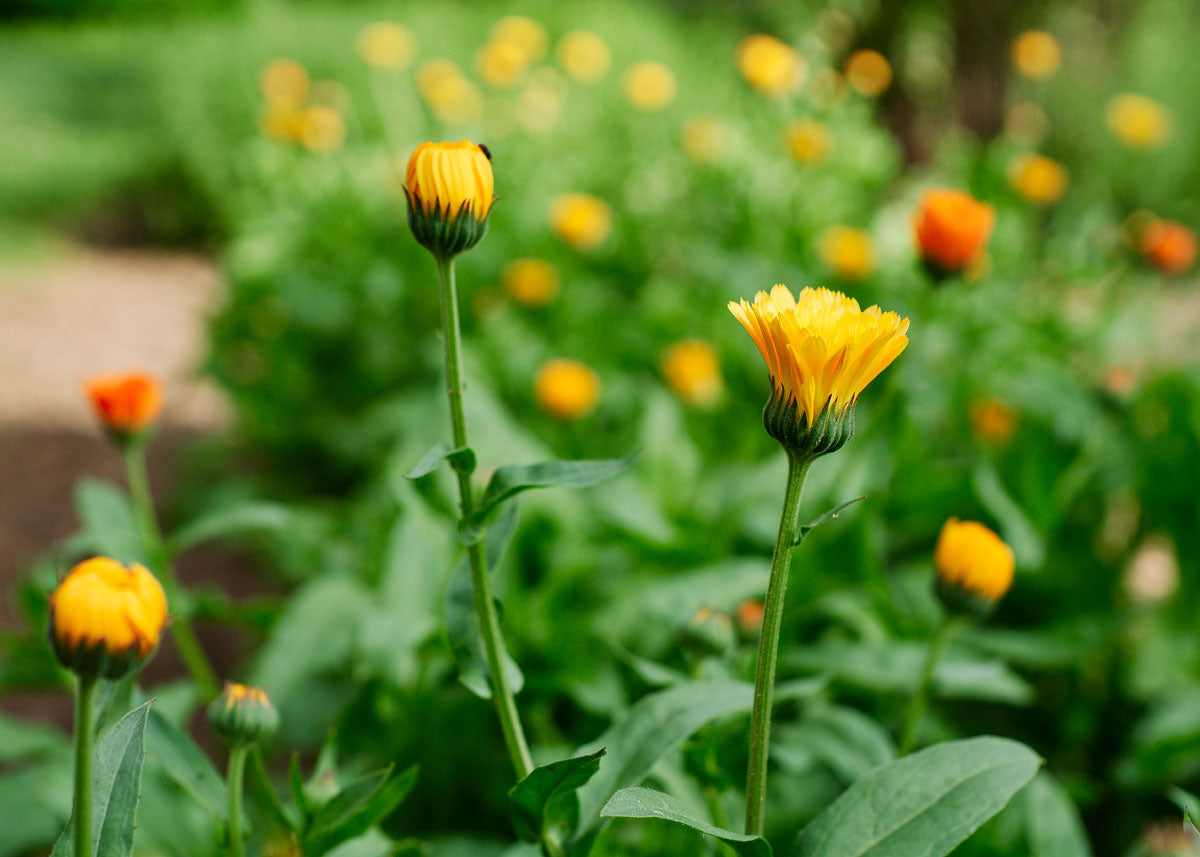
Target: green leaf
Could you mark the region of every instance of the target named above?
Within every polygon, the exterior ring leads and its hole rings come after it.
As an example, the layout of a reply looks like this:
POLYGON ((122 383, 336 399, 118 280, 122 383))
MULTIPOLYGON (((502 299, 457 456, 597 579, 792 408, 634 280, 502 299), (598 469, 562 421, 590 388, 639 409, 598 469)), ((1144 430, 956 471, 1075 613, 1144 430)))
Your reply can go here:
POLYGON ((814 529, 834 519, 838 518, 843 510, 854 504, 867 499, 865 494, 840 504, 827 511, 807 524, 799 527, 793 545, 798 547, 814 529))
POLYGON ((855 709, 832 705, 813 706, 798 726, 781 726, 772 732, 772 756, 784 767, 789 767, 789 757, 799 754, 805 760, 817 759, 823 763, 843 782, 851 783, 859 779, 873 769, 894 760, 896 753, 891 737, 876 721, 855 709))
MULTIPOLYGON (((473 587, 467 558, 463 557, 456 567, 445 593, 443 603, 447 633, 453 654, 459 666, 459 681, 473 693, 484 699, 490 699, 492 694, 488 667, 474 605, 473 587)), ((491 529, 485 548, 488 573, 494 572, 512 536, 516 519, 516 504, 507 507, 491 529)), ((512 693, 518 693, 523 686, 524 677, 519 667, 506 650, 503 654, 505 671, 512 693)))
POLYGON ((938 744, 881 767, 856 782, 799 834, 793 850, 794 857, 944 857, 998 811, 1036 774, 1041 759, 1025 745, 1006 739, 987 736, 938 744))
POLYGON ((765 839, 760 836, 733 832, 716 826, 698 817, 678 799, 668 794, 644 787, 629 787, 617 791, 600 812, 602 817, 641 818, 658 818, 681 824, 723 841, 739 854, 749 857, 771 857, 772 849, 765 839))
POLYGON ((169 548, 175 553, 201 543, 249 534, 260 533, 285 532, 295 524, 296 516, 293 509, 283 504, 266 501, 246 501, 218 507, 197 517, 183 525, 170 537, 169 548))
POLYGON ((223 822, 228 819, 228 795, 225 782, 212 765, 208 758, 189 737, 157 711, 150 711, 147 727, 147 742, 151 755, 162 767, 167 776, 223 822))
POLYGON ((293 753, 289 767, 289 785, 293 801, 300 814, 303 825, 307 825, 311 820, 313 813, 313 807, 305 791, 303 774, 301 769, 299 753, 293 753))
POLYGON ((1047 773, 1041 771, 1023 791, 1030 857, 1092 857, 1092 851, 1076 808, 1059 783, 1047 773))
POLYGON ((635 453, 620 459, 584 460, 554 460, 528 465, 511 465, 498 468, 493 475, 483 495, 479 508, 459 523, 459 539, 465 545, 473 544, 481 538, 486 522, 505 501, 526 490, 543 487, 586 487, 611 477, 626 468, 634 458, 635 453))
POLYGON ((125 563, 136 562, 145 564, 147 560, 140 532, 127 495, 124 490, 113 483, 101 480, 83 479, 76 485, 74 496, 76 511, 81 523, 81 531, 78 535, 79 547, 87 552, 107 556, 125 563))
POLYGON ((320 857, 346 841, 362 835, 392 813, 407 796, 415 783, 418 771, 415 765, 395 777, 391 776, 392 768, 364 777, 349 785, 317 811, 302 841, 302 853, 307 857, 320 857))
POLYGON ((520 838, 535 842, 541 839, 544 830, 556 819, 561 820, 562 830, 558 831, 564 838, 570 836, 578 819, 579 804, 575 792, 597 773, 606 750, 602 748, 591 754, 562 760, 536 768, 508 792, 510 810, 515 828, 520 838))
MULTIPOLYGON (((93 835, 96 846, 95 857, 128 857, 132 854, 137 804, 140 796, 141 780, 145 751, 145 730, 151 702, 146 702, 122 717, 102 739, 97 748, 92 770, 93 835)), ((71 821, 54 846, 51 857, 75 857, 71 821)))
POLYGON ((458 447, 452 448, 445 444, 439 442, 430 449, 410 472, 404 475, 406 479, 416 480, 430 473, 443 461, 448 461, 456 470, 460 470, 470 473, 476 469, 476 457, 474 451, 469 447, 458 447))
POLYGON ((32 756, 40 756, 57 751, 67 751, 71 745, 58 730, 19 719, 6 713, 0 712, 0 762, 12 761, 32 756))
POLYGON ((748 712, 752 704, 753 688, 749 683, 713 681, 682 684, 645 696, 636 703, 597 740, 577 750, 579 754, 591 753, 602 747, 608 749, 608 756, 595 776, 579 789, 580 823, 576 838, 586 833, 598 820, 601 809, 620 787, 635 784, 642 779, 659 759, 679 746, 694 732, 707 723, 717 719, 748 712))

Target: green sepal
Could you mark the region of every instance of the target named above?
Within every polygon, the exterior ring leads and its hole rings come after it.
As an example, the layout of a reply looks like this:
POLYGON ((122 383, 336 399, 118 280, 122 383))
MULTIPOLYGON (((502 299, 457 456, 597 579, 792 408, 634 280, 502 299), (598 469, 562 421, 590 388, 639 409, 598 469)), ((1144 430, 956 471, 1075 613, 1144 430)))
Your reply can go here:
POLYGON ((207 716, 213 731, 232 746, 238 747, 255 745, 271 737, 279 728, 279 714, 272 704, 253 695, 238 699, 231 696, 228 688, 210 704, 207 710, 207 716))
POLYGON ((939 575, 935 575, 935 593, 947 612, 954 616, 960 616, 978 620, 986 618, 994 609, 998 601, 971 591, 960 585, 946 581, 939 575))
POLYGON ((473 204, 463 205, 455 216, 451 217, 446 212, 436 208, 430 209, 421 205, 405 188, 409 227, 417 241, 440 259, 448 259, 471 248, 483 238, 488 230, 491 208, 483 219, 475 217, 473 204))
POLYGON ((148 654, 144 659, 139 656, 136 646, 119 653, 110 653, 103 642, 93 644, 83 641, 73 645, 58 639, 54 632, 53 613, 48 628, 48 637, 58 659, 63 666, 85 679, 95 679, 100 678, 115 680, 125 677, 154 655, 157 647, 148 654))
POLYGON ((831 396, 812 423, 801 413, 796 401, 783 393, 782 388, 776 389, 773 384, 772 394, 764 408, 763 423, 768 433, 779 442, 790 455, 805 458, 812 458, 838 450, 850 440, 854 433, 856 400, 851 401, 838 415, 831 396))

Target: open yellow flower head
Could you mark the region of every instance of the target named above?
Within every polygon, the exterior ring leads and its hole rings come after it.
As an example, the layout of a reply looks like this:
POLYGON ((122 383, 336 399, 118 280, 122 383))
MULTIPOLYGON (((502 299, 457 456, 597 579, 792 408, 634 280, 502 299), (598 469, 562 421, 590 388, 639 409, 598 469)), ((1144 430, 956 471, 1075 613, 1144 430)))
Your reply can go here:
POLYGON ((612 226, 612 216, 608 205, 602 200, 592 195, 580 193, 570 193, 557 197, 551 204, 550 221, 553 231, 564 241, 577 249, 587 250, 598 246, 607 238, 612 226))
POLYGON ((701 408, 711 407, 721 399, 724 391, 724 385, 717 356, 712 346, 704 340, 692 339, 676 343, 667 349, 662 358, 662 372, 669 385, 684 401, 701 408))
POLYGON ((777 38, 764 34, 753 34, 743 39, 737 48, 736 59, 739 70, 744 78, 752 87, 765 94, 774 96, 795 94, 803 83, 807 73, 805 61, 793 48, 777 38))
POLYGON ((642 61, 630 66, 623 78, 623 90, 628 100, 638 109, 648 112, 658 111, 669 105, 674 99, 677 87, 675 75, 669 67, 661 63, 653 61, 642 61))
POLYGON ((574 419, 588 413, 595 405, 599 397, 600 385, 596 373, 583 363, 568 359, 554 359, 545 363, 539 370, 535 379, 535 395, 540 405, 551 414, 561 419, 574 419))
POLYGON ((1021 33, 1013 42, 1011 49, 1012 62, 1020 74, 1030 79, 1043 79, 1052 76, 1059 68, 1061 61, 1061 51, 1058 41, 1050 33, 1039 30, 1029 30, 1021 33))
POLYGON ((263 688, 234 683, 226 683, 224 690, 208 707, 207 716, 214 731, 232 746, 239 747, 254 745, 270 737, 279 727, 279 715, 263 688))
POLYGON ((603 38, 593 32, 578 30, 565 34, 560 41, 557 50, 559 64, 570 77, 580 82, 592 82, 600 79, 608 72, 611 62, 611 52, 603 38))
POLYGON ((505 268, 501 278, 504 288, 513 299, 527 306, 538 307, 548 304, 558 292, 560 279, 558 269, 551 263, 541 258, 522 258, 511 261, 505 268))
POLYGON ((873 306, 863 311, 856 300, 825 288, 804 288, 796 298, 785 285, 775 285, 770 292, 758 291, 753 302, 729 303, 729 309, 751 336, 765 360, 770 375, 771 397, 764 411, 764 426, 792 454, 814 456, 837 450, 851 437, 854 429, 854 405, 864 388, 902 353, 908 342, 909 319, 873 306))
POLYGON ((50 635, 57 657, 68 668, 87 678, 120 678, 153 654, 167 620, 167 606, 165 594, 157 579, 143 566, 136 564, 126 566, 108 557, 96 557, 75 565, 50 596, 50 635))
POLYGON ((952 518, 944 524, 935 549, 934 558, 937 574, 936 588, 942 603, 952 612, 983 616, 1008 591, 1013 581, 1015 561, 1011 548, 992 530, 980 523, 952 518))
POLYGON ((1067 172, 1063 166, 1056 161, 1043 155, 1030 153, 1016 157, 1010 165, 1009 176, 1013 188, 1025 199, 1037 205, 1046 206, 1051 205, 1061 199, 1067 189, 1069 181, 1067 172))
POLYGON ((441 258, 448 258, 474 246, 485 234, 494 197, 494 181, 489 151, 484 146, 463 140, 455 143, 423 143, 414 150, 407 164, 405 186, 409 224, 417 241, 441 258))
POLYGON ((1116 95, 1108 104, 1106 116, 1109 129, 1119 142, 1132 149, 1146 150, 1159 147, 1165 143, 1170 134, 1172 124, 1170 111, 1163 104, 1143 95, 1132 93, 1116 95))

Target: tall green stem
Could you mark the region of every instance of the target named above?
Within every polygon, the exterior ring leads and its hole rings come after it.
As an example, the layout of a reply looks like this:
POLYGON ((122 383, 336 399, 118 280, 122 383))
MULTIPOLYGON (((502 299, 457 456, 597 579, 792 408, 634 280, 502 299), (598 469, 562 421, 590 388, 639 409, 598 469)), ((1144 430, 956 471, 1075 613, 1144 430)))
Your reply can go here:
POLYGON ((75 718, 75 770, 73 815, 75 824, 74 835, 74 854, 80 857, 91 857, 93 851, 92 788, 93 732, 93 712, 97 679, 80 677, 78 683, 75 718))
MULTIPOLYGON (((522 779, 533 770, 533 764, 504 665, 505 648, 485 556, 484 542, 482 538, 467 549, 473 588, 473 599, 491 680, 492 694, 507 749, 518 778, 522 779)), ((447 389, 454 445, 458 448, 468 446, 467 424, 463 404, 462 348, 454 265, 453 259, 439 259, 437 263, 439 278, 447 389)), ((467 517, 475 510, 475 503, 470 470, 455 463, 462 517, 467 517)))
POLYGON ((178 612, 173 618, 170 627, 184 663, 197 687, 201 699, 206 702, 216 697, 219 687, 215 674, 195 634, 187 607, 180 607, 184 600, 181 596, 182 590, 156 518, 146 464, 145 445, 141 439, 126 441, 123 445, 125 465, 133 509, 147 558, 151 566, 160 576, 168 597, 168 603, 175 605, 178 612))
POLYGON ((230 842, 230 852, 233 857, 244 857, 244 849, 242 825, 242 799, 245 764, 249 747, 243 746, 233 746, 229 753, 227 774, 229 801, 229 809, 228 831, 230 842))
POLYGON ((925 713, 937 666, 950 636, 954 623, 950 616, 944 616, 935 630, 930 642, 920 682, 907 708, 899 751, 900 755, 906 755, 914 748, 925 713))
POLYGON ((775 675, 786 590, 792 551, 796 539, 801 495, 812 457, 800 457, 789 453, 787 482, 782 513, 770 573, 757 659, 751 728, 746 792, 747 802, 745 831, 749 834, 762 835, 764 828, 767 770, 775 675))

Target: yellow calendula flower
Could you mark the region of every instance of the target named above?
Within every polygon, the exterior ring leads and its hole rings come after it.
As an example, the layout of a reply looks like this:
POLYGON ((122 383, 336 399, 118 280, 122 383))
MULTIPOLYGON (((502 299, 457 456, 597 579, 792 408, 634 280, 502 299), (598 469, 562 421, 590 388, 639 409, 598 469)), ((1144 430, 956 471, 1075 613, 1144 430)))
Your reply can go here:
POLYGON ((558 292, 560 280, 557 268, 551 263, 543 259, 535 258, 522 258, 510 262, 503 271, 501 279, 504 288, 513 299, 527 306, 534 307, 544 306, 551 301, 558 292))
POLYGON ((370 23, 360 31, 357 41, 359 55, 367 65, 379 69, 393 70, 405 68, 410 65, 415 56, 417 47, 415 35, 407 27, 391 22, 370 23))
POLYGON ((856 300, 825 288, 804 288, 797 299, 785 285, 775 285, 770 292, 758 291, 753 302, 730 303, 728 307, 754 340, 770 371, 771 397, 764 411, 765 428, 792 454, 814 456, 839 449, 853 434, 854 405, 864 388, 902 353, 908 343, 909 320, 875 306, 862 310, 856 300))
POLYGON ((945 606, 952 612, 979 615, 987 612, 1009 589, 1013 581, 1015 562, 1012 550, 997 534, 981 523, 950 518, 945 524, 938 539, 934 555, 937 577, 937 591, 945 606))
POLYGON ((328 152, 339 148, 345 140, 346 129, 342 117, 338 111, 326 105, 315 104, 306 108, 299 114, 297 134, 300 143, 312 152, 328 152))
POLYGON ((875 252, 873 243, 869 235, 862 230, 845 226, 832 226, 822 232, 818 241, 818 250, 822 260, 840 279, 851 281, 860 280, 870 275, 875 269, 875 252))
POLYGON ((744 78, 752 87, 765 94, 774 96, 795 94, 802 85, 807 73, 807 67, 803 58, 790 46, 775 37, 764 34, 753 34, 743 39, 737 48, 736 59, 739 70, 744 78))
POLYGON ((1009 176, 1013 188, 1024 198, 1037 205, 1047 206, 1057 202, 1066 192, 1068 185, 1068 176, 1064 167, 1056 161, 1042 155, 1032 153, 1016 157, 1010 165, 1009 176))
POLYGON ((695 163, 706 164, 718 161, 723 155, 727 147, 727 130, 724 124, 717 120, 709 117, 697 117, 687 122, 681 132, 681 145, 686 155, 695 163))
POLYGON ((1171 114, 1164 105, 1143 95, 1128 93, 1115 96, 1109 103, 1107 109, 1107 123, 1110 131, 1122 144, 1130 148, 1142 150, 1156 148, 1166 142, 1171 130, 1171 114))
POLYGON ((498 20, 491 30, 492 41, 509 43, 517 47, 525 57, 527 64, 536 62, 545 56, 548 43, 548 38, 545 28, 535 20, 521 16, 509 16, 498 20))
POLYGON ((434 59, 422 63, 418 68, 416 76, 417 89, 441 121, 451 123, 467 122, 478 118, 483 110, 483 99, 478 89, 453 62, 443 59, 434 59))
POLYGON ((535 395, 540 405, 551 414, 562 419, 573 419, 588 413, 595 405, 599 398, 600 384, 596 373, 584 364, 577 361, 566 359, 554 359, 545 363, 538 371, 535 380, 535 395))
POLYGON ((56 655, 66 667, 88 678, 120 678, 150 656, 157 646, 167 620, 167 601, 161 585, 145 567, 135 564, 127 566, 107 557, 94 557, 75 566, 50 596, 50 629, 56 655))
POLYGON ((833 142, 832 134, 824 124, 816 120, 808 119, 799 119, 788 125, 784 133, 785 146, 792 158, 799 163, 809 165, 819 163, 827 158, 832 148, 833 142))
POLYGON ((251 746, 269 738, 279 727, 279 715, 263 688, 233 683, 226 683, 224 690, 207 708, 207 717, 214 731, 229 744, 236 747, 251 746))
POLYGON ((559 64, 570 77, 580 82, 592 82, 600 79, 608 72, 611 62, 611 54, 607 43, 597 34, 587 31, 578 30, 567 33, 560 41, 557 50, 559 64))
POLYGON ((724 385, 717 356, 712 346, 706 341, 694 339, 678 342, 667 349, 662 358, 662 372, 668 384, 684 401, 699 407, 711 407, 723 397, 724 385))
POLYGON ((630 102, 639 109, 648 112, 661 110, 671 103, 675 97, 677 85, 675 75, 668 66, 654 61, 643 61, 634 64, 626 72, 623 78, 623 91, 630 102))
POLYGON ((529 62, 526 52, 513 42, 493 40, 482 47, 476 54, 476 68, 481 78, 489 85, 496 88, 509 88, 520 82, 528 70, 529 62))
POLYGON ((850 86, 862 95, 873 97, 880 95, 890 87, 893 75, 891 65, 881 53, 870 49, 861 49, 852 53, 848 58, 845 65, 845 77, 850 86))
POLYGON ((602 243, 611 231, 612 221, 611 211, 605 202, 594 196, 581 193, 571 193, 560 196, 553 201, 550 212, 550 221, 552 229, 561 239, 577 249, 591 249, 602 243))
POLYGON ((278 59, 271 62, 264 68, 260 78, 260 89, 265 99, 274 105, 300 106, 307 98, 310 84, 307 72, 299 63, 288 59, 278 59))
POLYGON ((1015 433, 1018 423, 1018 416, 1011 406, 999 399, 988 398, 973 403, 970 412, 971 424, 976 436, 987 443, 1002 445, 1007 443, 1015 433))
POLYGON ((489 151, 484 146, 463 140, 455 143, 423 143, 413 151, 406 168, 405 189, 410 227, 418 241, 439 257, 447 258, 470 248, 483 237, 494 198, 494 180, 489 151))
POLYGON ((1020 74, 1030 79, 1043 79, 1052 76, 1058 69, 1061 63, 1061 51, 1058 41, 1050 33, 1039 30, 1028 30, 1020 34, 1012 43, 1011 56, 1013 64, 1020 74))

